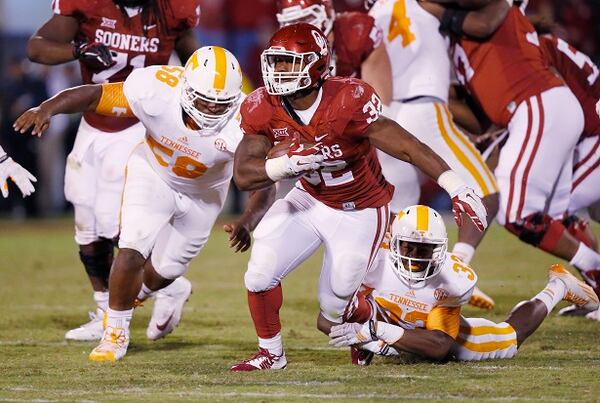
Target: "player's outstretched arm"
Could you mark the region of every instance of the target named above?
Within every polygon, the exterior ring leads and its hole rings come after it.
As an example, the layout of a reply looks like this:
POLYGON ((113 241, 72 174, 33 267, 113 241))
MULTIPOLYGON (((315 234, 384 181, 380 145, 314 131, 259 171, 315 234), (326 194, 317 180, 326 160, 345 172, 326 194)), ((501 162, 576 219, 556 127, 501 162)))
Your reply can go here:
POLYGON ((78 22, 76 18, 68 16, 54 15, 40 28, 32 35, 27 44, 27 55, 30 60, 37 63, 52 65, 64 63, 70 61, 75 60, 74 47, 72 43, 78 30, 78 22))
POLYGON ((19 189, 24 197, 31 195, 35 190, 32 182, 37 182, 37 180, 31 173, 9 157, 2 147, 0 145, 0 189, 3 197, 7 198, 9 193, 8 190, 8 178, 12 179, 19 189))
POLYGON ((62 91, 53 97, 45 101, 37 107, 31 108, 20 116, 13 125, 16 132, 24 133, 33 127, 32 134, 39 136, 49 127, 50 119, 52 116, 63 113, 76 113, 96 110, 102 95, 102 85, 83 85, 62 91))
POLYGON ((384 152, 394 157, 410 163, 435 180, 451 196, 454 217, 458 225, 462 225, 462 213, 466 213, 479 230, 483 231, 487 226, 487 211, 481 199, 471 188, 467 187, 463 180, 431 149, 417 139, 393 120, 381 116, 370 125, 367 131, 367 135, 372 145, 384 152))
POLYGON ((250 195, 248 202, 244 211, 240 217, 236 222, 229 224, 225 224, 223 228, 226 232, 230 234, 229 239, 231 248, 235 248, 235 252, 245 252, 251 245, 251 233, 256 227, 266 212, 274 202, 276 193, 275 186, 271 185, 269 187, 254 191, 250 195))

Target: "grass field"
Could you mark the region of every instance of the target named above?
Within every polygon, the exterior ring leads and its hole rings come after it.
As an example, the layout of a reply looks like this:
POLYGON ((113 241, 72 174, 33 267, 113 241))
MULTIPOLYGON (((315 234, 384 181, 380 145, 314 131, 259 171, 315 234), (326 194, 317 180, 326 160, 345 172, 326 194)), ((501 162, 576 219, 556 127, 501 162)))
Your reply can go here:
MULTIPOLYGON (((69 220, 19 224, 0 221, 0 303, 4 310, 0 318, 0 401, 172 401, 176 400, 293 401, 337 400, 341 401, 394 400, 471 400, 600 401, 600 324, 581 319, 550 316, 537 333, 526 342, 515 359, 470 363, 431 364, 408 356, 395 359, 376 359, 370 367, 351 366, 348 351, 329 348, 326 337, 314 328, 317 314, 316 287, 320 265, 319 256, 314 257, 289 276, 284 283, 283 333, 289 364, 285 371, 259 373, 228 373, 228 366, 256 351, 256 339, 247 308, 243 279, 247 254, 235 255, 226 248, 225 235, 217 228, 205 249, 186 275, 193 281, 195 291, 186 307, 181 325, 173 334, 156 343, 145 339, 145 329, 151 310, 151 303, 137 310, 132 325, 132 341, 128 354, 122 362, 108 365, 88 362, 87 355, 95 343, 67 343, 63 337, 65 331, 82 323, 92 308, 90 289, 78 259, 69 220)), ((545 285, 548 266, 554 259, 520 243, 496 225, 483 242, 473 263, 480 276, 480 287, 496 298, 497 308, 491 315, 467 308, 466 314, 501 320, 516 302, 533 296, 545 285)))

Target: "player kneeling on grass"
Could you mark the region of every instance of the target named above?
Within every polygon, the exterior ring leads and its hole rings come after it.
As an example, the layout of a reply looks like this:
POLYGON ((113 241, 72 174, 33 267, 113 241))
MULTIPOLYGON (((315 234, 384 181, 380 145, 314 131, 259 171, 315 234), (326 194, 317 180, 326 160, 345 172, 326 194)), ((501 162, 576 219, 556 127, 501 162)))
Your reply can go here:
MULTIPOLYGON (((233 169, 233 155, 242 135, 236 115, 241 97, 242 73, 237 60, 231 53, 221 47, 202 47, 192 55, 184 68, 173 66, 154 66, 136 70, 122 83, 81 86, 64 91, 18 118, 15 124, 16 130, 24 132, 33 126, 33 134, 40 134, 47 128, 50 117, 55 114, 94 111, 103 114, 139 118, 147 130, 146 140, 140 143, 129 158, 121 212, 120 250, 109 279, 110 292, 106 326, 101 342, 88 357, 94 361, 115 361, 125 356, 129 342, 129 326, 136 297, 141 300, 156 293, 156 301, 147 333, 148 338, 155 340, 171 332, 179 322, 183 306, 191 292, 191 283, 182 277, 190 262, 202 249, 225 200, 233 169)), ((273 200, 275 190, 271 187, 252 194, 246 211, 237 222, 224 226, 230 234, 231 246, 243 251, 250 247, 250 233, 273 200)))
POLYGON ((514 357, 520 344, 534 332, 559 302, 565 300, 590 309, 598 309, 598 299, 591 287, 578 280, 559 264, 553 265, 549 270, 549 281, 545 288, 531 300, 519 303, 504 322, 495 323, 483 318, 466 318, 460 315, 461 308, 469 299, 477 280, 475 272, 457 257, 447 252, 447 241, 445 225, 439 214, 429 207, 419 205, 406 208, 399 213, 392 224, 392 234, 389 251, 381 250, 388 258, 367 277, 364 283, 366 290, 358 297, 359 305, 370 305, 373 318, 364 324, 348 323, 332 327, 330 334, 330 343, 338 347, 351 346, 353 364, 368 365, 374 354, 385 355, 398 355, 400 351, 414 353, 429 359, 438 360, 453 358, 460 360, 477 360, 514 357))

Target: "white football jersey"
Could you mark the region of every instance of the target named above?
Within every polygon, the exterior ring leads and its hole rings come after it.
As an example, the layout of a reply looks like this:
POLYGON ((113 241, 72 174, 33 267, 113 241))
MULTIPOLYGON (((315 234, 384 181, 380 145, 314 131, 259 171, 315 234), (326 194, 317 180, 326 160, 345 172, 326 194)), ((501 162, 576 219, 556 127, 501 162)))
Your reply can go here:
MULTIPOLYGON (((423 283, 414 283, 410 286, 407 281, 398 277, 393 271, 391 258, 387 255, 384 263, 368 274, 364 282, 365 286, 373 289, 371 295, 377 304, 377 312, 380 319, 407 329, 420 328, 426 328, 428 315, 436 307, 459 307, 467 303, 470 298, 477 281, 477 274, 455 255, 447 254, 443 267, 439 274, 423 283)), ((382 250, 379 252, 389 254, 389 250, 382 250)))
POLYGON ((391 62, 393 81, 393 100, 400 101, 419 96, 433 96, 447 103, 450 80, 450 62, 448 54, 448 44, 444 38, 439 32, 439 21, 420 6, 416 0, 379 0, 369 12, 383 32, 384 42, 391 62))
POLYGON ((243 136, 239 125, 239 109, 220 131, 208 130, 197 131, 189 129, 184 123, 180 101, 183 68, 175 66, 151 66, 146 68, 136 69, 129 75, 124 84, 123 90, 131 109, 147 129, 144 149, 147 160, 164 181, 176 191, 222 204, 225 199, 233 171, 233 159, 234 153, 243 136))

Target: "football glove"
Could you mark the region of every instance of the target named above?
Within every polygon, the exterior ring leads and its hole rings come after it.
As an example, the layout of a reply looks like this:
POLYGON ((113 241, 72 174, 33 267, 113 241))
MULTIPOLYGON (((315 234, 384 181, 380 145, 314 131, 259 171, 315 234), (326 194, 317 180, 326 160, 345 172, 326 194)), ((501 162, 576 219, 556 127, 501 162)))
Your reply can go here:
POLYGON ((97 42, 78 42, 74 44, 73 53, 74 57, 93 69, 99 70, 103 70, 113 66, 116 62, 113 58, 109 49, 109 48, 102 44, 97 42))
POLYGON ((24 198, 25 197, 31 195, 35 190, 35 189, 32 183, 38 180, 28 171, 9 157, 0 157, 0 183, 1 191, 4 198, 7 198, 9 193, 7 180, 10 177, 20 190, 24 198))
POLYGON ((404 334, 404 329, 384 322, 371 320, 363 324, 357 323, 344 323, 340 325, 333 326, 329 334, 331 341, 328 343, 336 347, 341 347, 381 340, 390 346, 401 339, 404 334))
POLYGON ((279 157, 267 159, 265 163, 265 169, 268 176, 274 183, 282 179, 297 176, 303 173, 319 169, 325 157, 315 147, 305 147, 303 144, 293 143, 287 153, 279 157))
POLYGON ((462 213, 467 214, 478 230, 483 232, 487 227, 487 211, 480 197, 476 194, 474 190, 464 184, 461 178, 453 171, 449 170, 441 174, 438 179, 438 183, 450 196, 452 200, 452 209, 456 223, 460 226, 462 225, 462 213))

